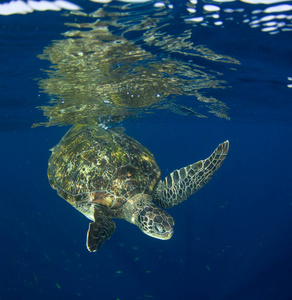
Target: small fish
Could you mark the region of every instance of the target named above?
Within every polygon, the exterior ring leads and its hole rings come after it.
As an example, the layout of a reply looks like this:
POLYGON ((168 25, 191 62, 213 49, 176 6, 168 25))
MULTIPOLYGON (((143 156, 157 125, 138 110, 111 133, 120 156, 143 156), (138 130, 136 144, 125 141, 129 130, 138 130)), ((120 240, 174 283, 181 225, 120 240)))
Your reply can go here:
POLYGON ((56 284, 57 288, 60 289, 61 289, 61 287, 57 282, 56 284))
POLYGON ((45 253, 44 252, 44 256, 50 263, 51 261, 51 260, 47 254, 45 253))
POLYGON ((140 259, 141 258, 137 257, 133 260, 136 261, 140 259))
POLYGON ((209 272, 210 270, 210 268, 207 264, 206 267, 209 272))
POLYGON ((39 282, 38 281, 37 277, 35 273, 32 274, 34 274, 34 278, 35 282, 39 282))
POLYGON ((119 270, 115 272, 117 273, 115 274, 121 274, 123 272, 119 270))

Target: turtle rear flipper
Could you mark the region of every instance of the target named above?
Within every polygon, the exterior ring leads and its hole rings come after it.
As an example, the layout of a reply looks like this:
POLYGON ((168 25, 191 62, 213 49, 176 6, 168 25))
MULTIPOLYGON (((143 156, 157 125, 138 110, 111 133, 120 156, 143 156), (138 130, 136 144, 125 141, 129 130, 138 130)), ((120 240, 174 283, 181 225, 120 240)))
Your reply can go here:
POLYGON ((95 221, 94 222, 89 224, 89 228, 87 234, 87 248, 90 252, 94 252, 98 250, 103 244, 107 239, 109 239, 114 232, 116 227, 114 221, 111 219, 106 217, 100 212, 95 207, 94 212, 94 217, 95 221))
POLYGON ((225 159, 229 149, 229 141, 219 144, 219 146, 215 150, 207 159, 199 161, 186 167, 181 168, 180 170, 176 170, 168 175, 163 182, 161 180, 158 185, 158 186, 153 194, 153 201, 161 207, 165 208, 169 208, 179 204, 185 200, 197 191, 207 183, 211 179, 213 175, 219 168, 225 159))

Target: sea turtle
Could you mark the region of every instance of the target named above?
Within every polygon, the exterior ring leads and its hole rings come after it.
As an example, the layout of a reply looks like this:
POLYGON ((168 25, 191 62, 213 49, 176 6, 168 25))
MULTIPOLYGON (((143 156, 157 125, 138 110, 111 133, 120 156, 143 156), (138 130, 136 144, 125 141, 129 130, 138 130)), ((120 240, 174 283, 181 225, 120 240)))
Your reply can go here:
POLYGON ((207 183, 225 159, 229 146, 228 140, 220 144, 208 158, 174 171, 166 177, 164 181, 160 180, 161 172, 151 152, 134 139, 126 135, 122 129, 116 128, 106 129, 97 126, 77 125, 72 127, 52 150, 52 154, 49 160, 48 169, 48 176, 51 186, 57 190, 58 194, 93 222, 89 224, 87 236, 87 247, 90 252, 97 251, 115 230, 115 224, 112 218, 124 219, 136 225, 146 234, 152 237, 164 240, 171 238, 173 234, 174 220, 169 214, 160 208, 169 208, 181 203, 207 183))

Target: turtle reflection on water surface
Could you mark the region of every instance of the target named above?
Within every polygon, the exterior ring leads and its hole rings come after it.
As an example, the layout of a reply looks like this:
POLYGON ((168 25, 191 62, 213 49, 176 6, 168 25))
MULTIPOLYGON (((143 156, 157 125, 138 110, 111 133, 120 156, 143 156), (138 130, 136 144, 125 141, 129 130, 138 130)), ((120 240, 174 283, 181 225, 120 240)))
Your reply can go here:
POLYGON ((151 152, 135 140, 124 134, 122 129, 117 128, 107 129, 83 125, 78 125, 71 128, 53 149, 49 160, 48 173, 49 181, 52 187, 57 190, 58 194, 93 222, 89 226, 87 237, 87 247, 89 251, 97 251, 115 230, 114 218, 124 219, 136 225, 146 234, 152 237, 164 240, 171 238, 173 234, 174 219, 161 208, 169 208, 181 203, 207 183, 222 164, 228 152, 229 146, 228 140, 220 144, 208 158, 174 171, 166 177, 164 181, 160 180, 161 172, 151 152))

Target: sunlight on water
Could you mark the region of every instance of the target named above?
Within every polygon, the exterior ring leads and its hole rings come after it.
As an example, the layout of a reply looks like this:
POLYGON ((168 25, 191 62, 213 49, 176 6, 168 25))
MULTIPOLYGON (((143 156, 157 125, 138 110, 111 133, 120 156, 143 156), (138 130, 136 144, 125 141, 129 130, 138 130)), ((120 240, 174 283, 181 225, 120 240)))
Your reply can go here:
MULTIPOLYGON (((292 17, 291 13, 292 9, 292 5, 286 3, 292 1, 274 0, 244 0, 240 1, 230 0, 222 0, 204 1, 190 0, 185 7, 187 15, 184 16, 185 22, 194 24, 194 25, 223 27, 231 23, 240 23, 247 24, 252 28, 259 28, 264 32, 271 34, 276 34, 280 32, 292 31, 292 17), (275 21, 272 23, 264 23, 266 19, 275 21), (259 7, 253 10, 251 5, 259 7)), ((63 0, 50 1, 36 1, 30 0, 26 2, 21 0, 16 0, 0 4, 0 15, 25 14, 35 11, 48 11, 46 10, 58 11, 62 9, 71 10, 82 10, 81 7, 71 2, 63 0)), ((152 3, 155 8, 167 8, 171 9, 175 6, 167 1, 137 0, 120 0, 120 2, 131 3, 152 3)), ((112 0, 90 0, 94 2, 105 4, 112 2, 112 0)))
POLYGON ((23 14, 31 13, 34 11, 47 11, 49 10, 54 11, 58 11, 62 9, 71 10, 79 10, 82 8, 81 7, 75 4, 68 1, 62 0, 58 0, 50 2, 45 0, 41 1, 34 1, 30 0, 26 2, 25 2, 21 0, 17 0, 15 1, 11 1, 7 3, 0 4, 0 15, 4 15, 23 14))
POLYGON ((190 23, 192 22, 197 25, 208 26, 212 25, 222 27, 231 23, 237 24, 242 23, 248 24, 252 28, 258 28, 265 32, 272 34, 278 33, 281 31, 292 31, 292 14, 291 16, 292 5, 286 4, 282 4, 274 5, 282 1, 241 1, 241 6, 239 1, 234 1, 214 0, 205 5, 203 1, 190 1, 186 8, 190 16, 186 16, 185 21, 190 23), (266 20, 271 20, 275 20, 273 24, 262 23, 266 20), (258 5, 258 9, 254 10, 250 5, 258 5), (214 2, 214 5, 209 3, 214 2), (283 14, 285 12, 288 14, 283 14))

